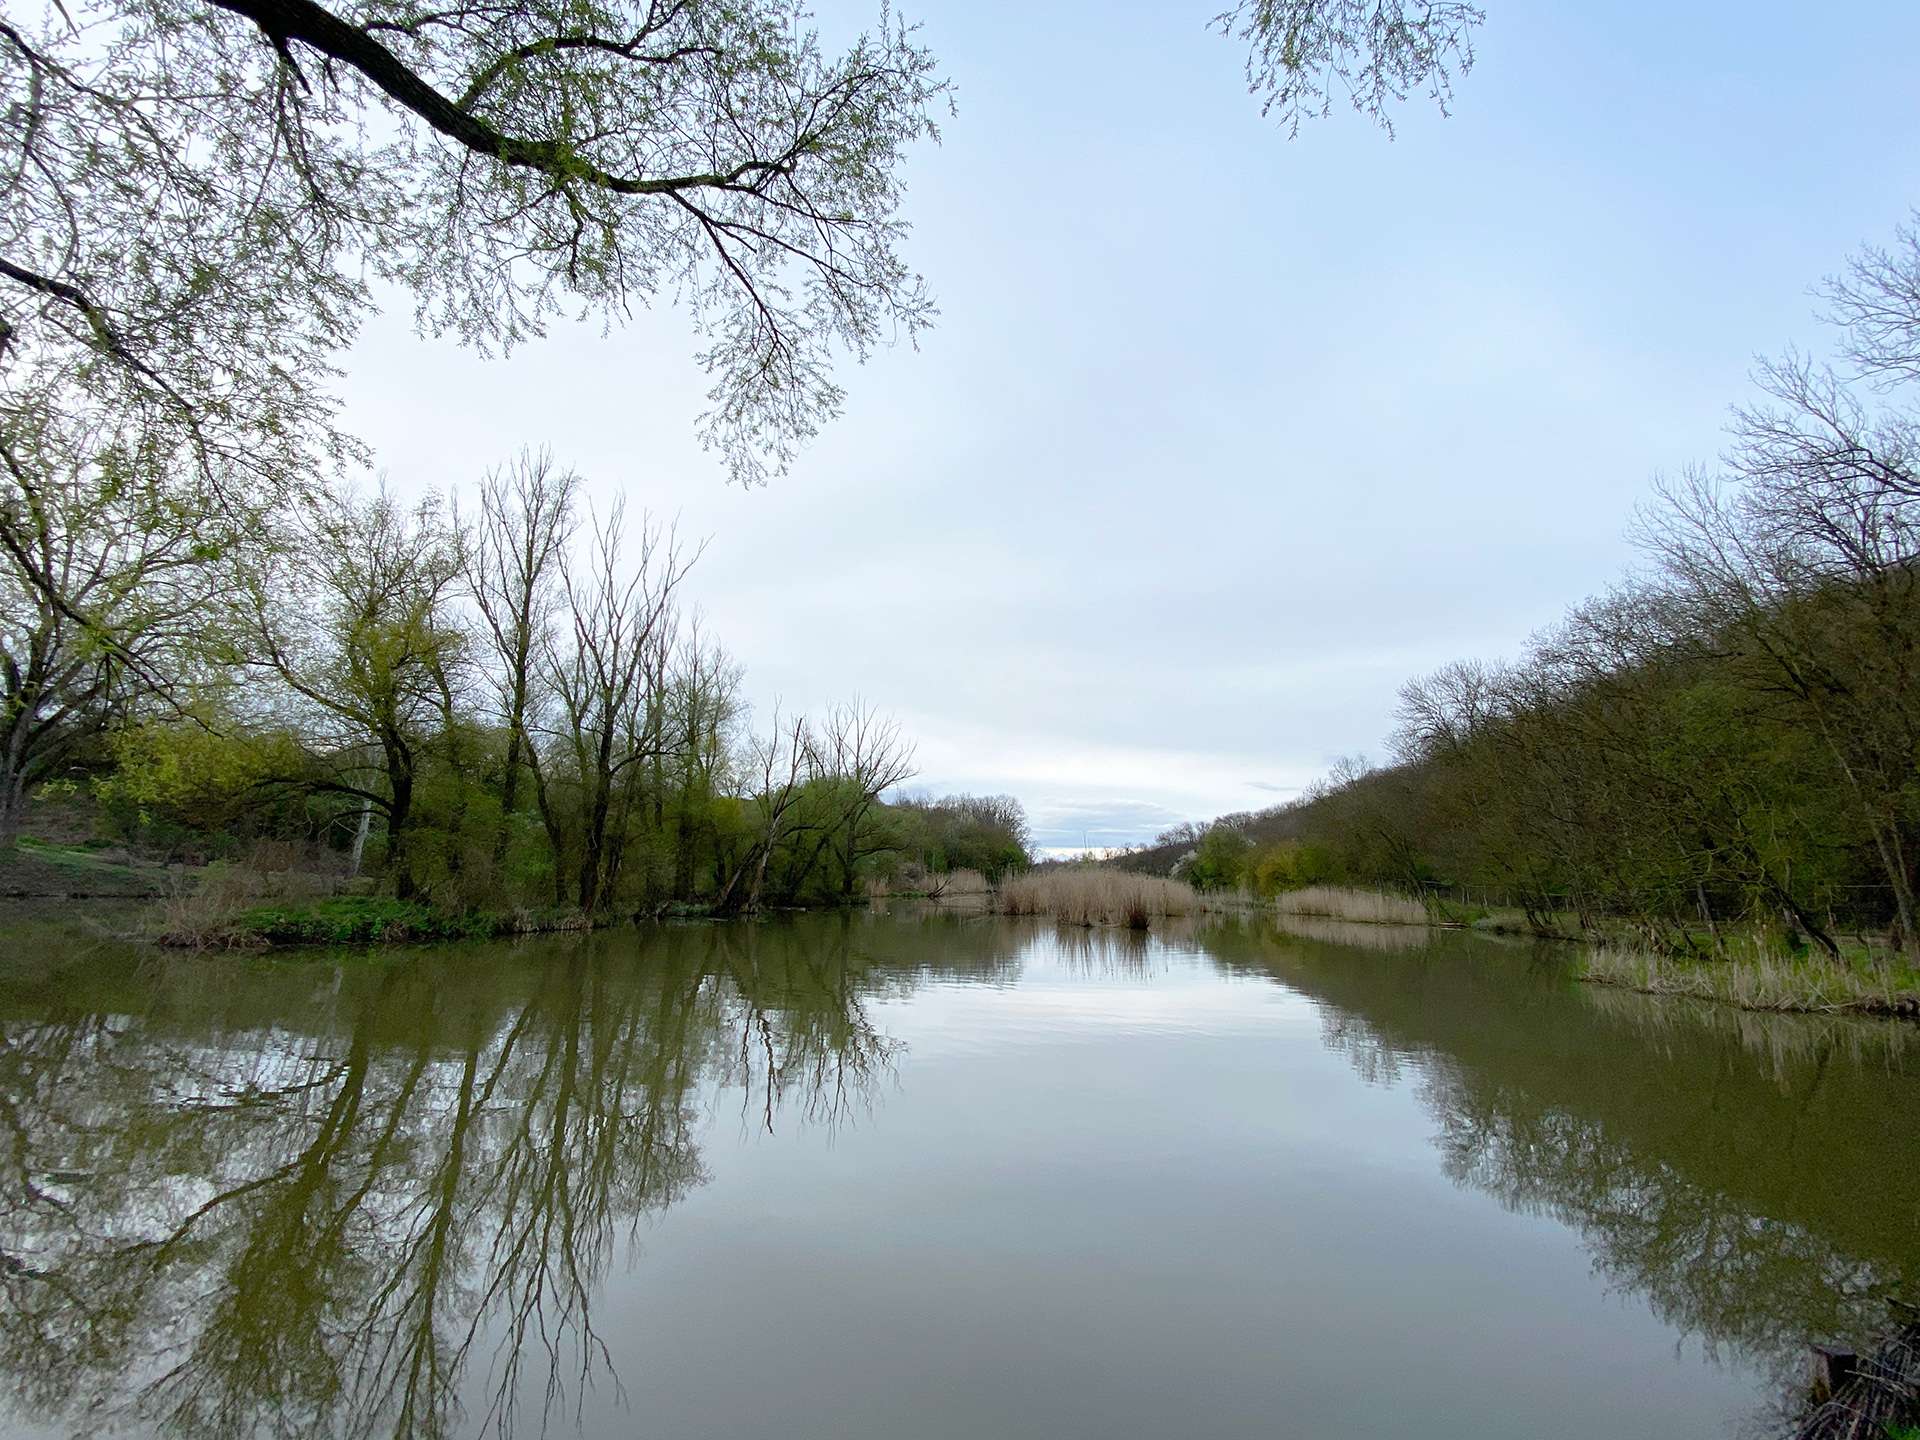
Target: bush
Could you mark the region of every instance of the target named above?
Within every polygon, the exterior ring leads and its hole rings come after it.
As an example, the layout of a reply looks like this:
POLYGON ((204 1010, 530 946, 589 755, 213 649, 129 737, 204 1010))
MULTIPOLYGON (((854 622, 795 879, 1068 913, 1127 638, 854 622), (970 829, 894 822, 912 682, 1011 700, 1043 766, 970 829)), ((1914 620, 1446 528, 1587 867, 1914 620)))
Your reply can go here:
POLYGON ((471 939, 490 938, 515 927, 509 917, 480 910, 451 916, 420 904, 384 897, 341 897, 298 908, 263 907, 246 911, 237 918, 236 928, 275 945, 354 945, 383 941, 471 939))
POLYGON ((1283 840, 1249 857, 1247 867, 1254 891, 1263 898, 1270 898, 1283 892, 1321 885, 1338 878, 1334 857, 1322 845, 1296 840, 1283 840))

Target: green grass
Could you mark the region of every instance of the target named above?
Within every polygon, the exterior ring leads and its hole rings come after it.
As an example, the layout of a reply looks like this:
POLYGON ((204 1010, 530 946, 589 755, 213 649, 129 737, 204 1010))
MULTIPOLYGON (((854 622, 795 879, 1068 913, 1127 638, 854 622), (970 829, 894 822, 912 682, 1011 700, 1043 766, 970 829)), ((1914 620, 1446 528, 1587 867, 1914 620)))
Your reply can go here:
POLYGON ((275 945, 350 945, 384 942, 489 938, 521 928, 514 916, 478 911, 452 917, 420 904, 390 898, 349 896, 289 907, 260 907, 241 912, 233 928, 275 945))
POLYGON ((87 869, 110 869, 116 871, 131 871, 124 858, 116 860, 103 860, 97 852, 114 848, 109 841, 89 841, 79 845, 61 845, 21 835, 16 841, 16 849, 21 855, 72 868, 87 869))

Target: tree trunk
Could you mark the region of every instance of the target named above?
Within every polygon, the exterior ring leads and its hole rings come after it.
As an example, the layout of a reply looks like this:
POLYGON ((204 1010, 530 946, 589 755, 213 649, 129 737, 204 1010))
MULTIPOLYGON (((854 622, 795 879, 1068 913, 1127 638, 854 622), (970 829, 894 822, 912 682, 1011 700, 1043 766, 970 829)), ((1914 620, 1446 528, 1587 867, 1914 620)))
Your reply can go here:
POLYGON ((356 878, 359 874, 365 844, 369 833, 373 806, 372 798, 363 799, 362 808, 350 854, 349 876, 356 878))
POLYGON ((610 807, 610 786, 604 782, 596 785, 583 828, 581 861, 579 871, 578 892, 580 909, 589 915, 594 914, 602 901, 603 879, 602 873, 607 820, 610 807))
POLYGON ((511 819, 518 802, 519 781, 524 752, 532 748, 524 743, 524 731, 527 688, 524 657, 520 657, 515 676, 508 725, 508 739, 502 784, 502 816, 495 840, 494 857, 497 864, 505 861, 511 837, 511 819))
POLYGON ((22 776, 10 775, 0 779, 0 857, 15 851, 19 826, 25 798, 22 776))
POLYGON ((565 906, 567 899, 564 835, 559 819, 552 807, 545 773, 535 752, 528 746, 527 762, 534 784, 535 800, 553 857, 553 902, 556 907, 565 906))
POLYGON ((417 887, 409 863, 408 844, 410 815, 414 784, 410 760, 403 752, 389 749, 388 759, 391 802, 388 811, 388 867, 394 877, 396 898, 411 901, 417 895, 417 887))

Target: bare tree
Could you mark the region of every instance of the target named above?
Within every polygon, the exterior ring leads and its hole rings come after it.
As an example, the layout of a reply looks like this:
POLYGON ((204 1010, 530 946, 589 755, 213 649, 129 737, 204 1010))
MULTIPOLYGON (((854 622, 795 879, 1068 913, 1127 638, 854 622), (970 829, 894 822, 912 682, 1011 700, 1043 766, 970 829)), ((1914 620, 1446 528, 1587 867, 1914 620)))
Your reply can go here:
POLYGON ((734 892, 743 874, 752 871, 745 897, 736 903, 748 913, 759 911, 769 862, 787 833, 790 818, 800 799, 808 763, 814 747, 810 726, 804 716, 796 716, 784 725, 776 705, 769 734, 752 742, 757 787, 752 799, 759 826, 746 858, 723 885, 714 907, 724 913, 735 907, 734 892))
POLYGON ((887 847, 877 835, 874 821, 884 793, 913 776, 913 745, 902 737, 897 721, 882 716, 870 705, 858 697, 829 711, 815 740, 815 770, 832 789, 838 824, 834 845, 842 872, 843 894, 849 900, 854 897, 858 863, 887 847))
POLYGON ((508 741, 502 771, 502 821, 496 840, 496 859, 505 854, 514 815, 521 802, 521 779, 534 752, 528 726, 530 707, 537 703, 537 668, 549 644, 560 597, 559 571, 575 528, 574 501, 581 480, 573 470, 556 468, 548 451, 524 452, 503 471, 492 472, 481 484, 479 516, 468 556, 467 579, 491 649, 490 674, 496 709, 508 741))
POLYGON ((557 708, 553 750, 566 761, 566 780, 577 793, 570 848, 551 793, 557 780, 544 760, 535 772, 552 832, 557 867, 570 852, 576 860, 577 904, 591 915, 608 903, 624 857, 627 823, 634 807, 636 770, 660 750, 664 684, 678 629, 673 596, 699 552, 685 553, 673 532, 643 517, 631 569, 625 554, 624 510, 618 504, 604 523, 595 522, 591 552, 585 562, 563 562, 560 573, 570 615, 562 634, 550 648, 546 673, 557 708))

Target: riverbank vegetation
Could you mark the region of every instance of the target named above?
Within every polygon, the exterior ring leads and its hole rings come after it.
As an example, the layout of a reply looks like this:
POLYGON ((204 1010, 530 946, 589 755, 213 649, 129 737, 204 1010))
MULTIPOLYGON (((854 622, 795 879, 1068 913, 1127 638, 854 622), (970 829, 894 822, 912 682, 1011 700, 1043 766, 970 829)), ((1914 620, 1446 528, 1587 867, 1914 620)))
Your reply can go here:
POLYGON ((225 867, 197 886, 178 875, 171 936, 194 939, 503 933, 678 907, 739 914, 767 907, 848 903, 905 866, 934 877, 967 868, 997 878, 1027 864, 1025 815, 1006 797, 899 798, 913 750, 896 725, 857 699, 814 717, 776 715, 756 733, 741 695, 742 672, 681 599, 697 549, 648 519, 587 512, 574 474, 531 454, 486 480, 469 513, 432 497, 408 507, 387 491, 339 496, 272 527, 230 562, 220 603, 203 598, 167 646, 144 653, 140 674, 58 622, 40 638, 90 678, 88 693, 28 696, 58 723, 18 726, 2 842, 11 850, 26 813, 85 810, 84 840, 197 871, 215 859, 225 867))
POLYGON ((1050 916, 1066 924, 1086 926, 1118 925, 1133 929, 1147 929, 1154 919, 1183 917, 1201 911, 1204 903, 1192 887, 1181 881, 1082 866, 1066 866, 1007 879, 998 890, 997 907, 1007 915, 1050 916))
POLYGON ((1659 995, 1676 995, 1729 1003, 1748 1010, 1825 1013, 1859 1011, 1920 1017, 1920 968, 1883 950, 1851 957, 1852 963, 1835 963, 1817 955, 1785 953, 1744 936, 1728 944, 1732 954, 1708 960, 1678 957, 1649 950, 1603 945, 1590 946, 1581 963, 1581 979, 1659 995))
POLYGON ((1430 919, 1425 905, 1402 894, 1340 887, 1310 886, 1281 893, 1276 902, 1279 912, 1286 915, 1322 917, 1351 923, 1425 925, 1430 919))
POLYGON ((1591 977, 1766 1006, 1892 1005, 1912 989, 1920 950, 1920 413, 1920 237, 1905 231, 1896 250, 1863 254, 1825 294, 1841 340, 1833 365, 1791 354, 1762 368, 1759 401, 1737 410, 1723 463, 1664 483, 1634 525, 1645 566, 1535 638, 1516 661, 1454 663, 1403 688, 1391 763, 1348 762, 1293 804, 1174 831, 1121 865, 1269 895, 1332 886, 1389 890, 1466 919, 1509 907, 1533 933, 1603 941, 1591 977))

